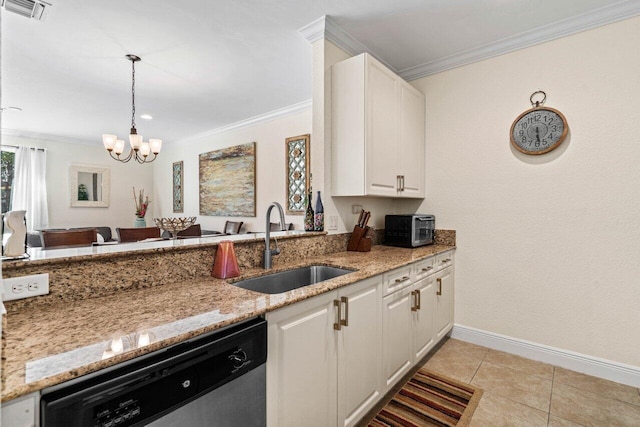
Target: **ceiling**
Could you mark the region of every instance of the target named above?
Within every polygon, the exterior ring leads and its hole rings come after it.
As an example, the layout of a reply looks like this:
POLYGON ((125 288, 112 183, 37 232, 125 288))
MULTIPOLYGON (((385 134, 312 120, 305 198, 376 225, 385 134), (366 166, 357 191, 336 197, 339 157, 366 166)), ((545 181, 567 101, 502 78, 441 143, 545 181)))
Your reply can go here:
POLYGON ((639 0, 219 0, 159 2, 154 0, 118 1, 48 0, 53 3, 46 21, 40 22, 1 10, 1 107, 22 107, 22 112, 7 110, 2 112, 2 133, 35 135, 101 145, 101 133, 116 133, 121 139, 129 133, 131 117, 131 64, 124 56, 131 53, 143 58, 136 66, 136 121, 138 132, 147 138, 160 138, 171 144, 256 116, 309 101, 312 93, 312 46, 299 30, 325 14, 356 41, 354 51, 368 50, 406 78, 411 79, 580 30, 640 14, 639 0), (154 120, 142 120, 140 114, 151 114, 154 120))

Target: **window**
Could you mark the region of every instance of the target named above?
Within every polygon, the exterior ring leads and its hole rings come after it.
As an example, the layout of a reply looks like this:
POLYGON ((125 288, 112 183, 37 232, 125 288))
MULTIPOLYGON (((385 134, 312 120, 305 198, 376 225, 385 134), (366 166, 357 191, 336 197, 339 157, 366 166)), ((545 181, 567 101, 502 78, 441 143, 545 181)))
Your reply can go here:
POLYGON ((11 191, 13 183, 15 160, 15 152, 3 149, 1 152, 1 165, 0 169, 1 177, 1 212, 4 213, 11 210, 11 191))

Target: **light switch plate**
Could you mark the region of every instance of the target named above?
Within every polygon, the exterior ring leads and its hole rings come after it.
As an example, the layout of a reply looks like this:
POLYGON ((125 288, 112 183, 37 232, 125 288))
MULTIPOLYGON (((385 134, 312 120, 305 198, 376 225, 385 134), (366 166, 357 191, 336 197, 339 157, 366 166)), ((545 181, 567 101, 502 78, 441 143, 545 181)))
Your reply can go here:
POLYGON ((2 279, 3 289, 2 301, 8 301, 26 298, 41 295, 45 295, 49 293, 49 274, 47 273, 2 279))
POLYGON ((338 216, 336 215, 331 215, 329 216, 328 217, 328 230, 337 230, 338 226, 338 216))

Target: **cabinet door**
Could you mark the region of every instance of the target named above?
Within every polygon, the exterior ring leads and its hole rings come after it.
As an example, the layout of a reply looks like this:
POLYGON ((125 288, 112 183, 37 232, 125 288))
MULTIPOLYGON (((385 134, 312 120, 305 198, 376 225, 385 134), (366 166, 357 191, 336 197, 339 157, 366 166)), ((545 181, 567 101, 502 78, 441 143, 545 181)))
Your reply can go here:
POLYGON ((389 390, 411 367, 412 355, 412 320, 411 307, 412 303, 411 292, 411 288, 405 288, 383 298, 383 369, 385 384, 385 392, 389 390))
MULTIPOLYGON (((397 184, 399 151, 397 146, 398 142, 398 121, 397 76, 373 58, 367 56, 366 75, 367 73, 365 98, 366 120, 365 134, 366 142, 366 166, 365 170, 366 180, 366 191, 368 195, 397 196, 397 184)), ((357 162, 360 159, 352 159, 357 162)))
POLYGON ((381 311, 382 293, 382 277, 378 276, 340 290, 339 295, 342 306, 342 316, 347 324, 342 326, 338 336, 338 426, 352 426, 362 418, 374 405, 382 395, 382 382, 379 374, 382 370, 382 336, 381 331, 382 315, 381 311))
POLYGON ((400 81, 400 88, 399 129, 400 133, 399 140, 400 153, 398 171, 403 177, 403 189, 398 194, 402 197, 424 197, 425 189, 425 99, 423 94, 404 81, 400 81))
POLYGON ((413 303, 414 308, 413 312, 413 363, 420 361, 433 346, 435 343, 435 314, 436 306, 435 300, 436 294, 435 277, 431 275, 416 282, 412 289, 419 294, 413 298, 418 300, 419 304, 416 308, 416 302, 413 303))
POLYGON ((302 425, 323 427, 335 425, 337 420, 336 403, 336 338, 333 325, 336 320, 336 312, 333 301, 337 299, 337 290, 267 314, 268 328, 267 393, 267 424, 272 427, 297 427, 302 425))
POLYGON ((454 313, 454 271, 452 265, 442 270, 435 275, 436 279, 436 318, 437 334, 436 339, 440 339, 450 331, 453 325, 454 313))

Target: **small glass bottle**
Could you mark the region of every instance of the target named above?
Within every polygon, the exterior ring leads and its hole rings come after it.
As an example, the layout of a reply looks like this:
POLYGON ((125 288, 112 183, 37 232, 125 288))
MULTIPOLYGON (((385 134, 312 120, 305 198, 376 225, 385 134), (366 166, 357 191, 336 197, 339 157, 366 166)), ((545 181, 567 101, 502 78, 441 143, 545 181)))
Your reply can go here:
POLYGON ((311 207, 312 201, 312 194, 311 189, 308 194, 307 205, 304 222, 304 230, 307 231, 314 231, 314 212, 312 206, 311 207))
POLYGON ((321 198, 321 193, 322 192, 318 191, 315 214, 314 219, 314 231, 324 231, 324 210, 321 198))

